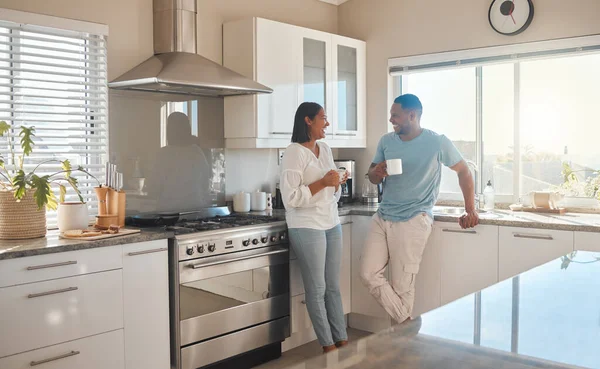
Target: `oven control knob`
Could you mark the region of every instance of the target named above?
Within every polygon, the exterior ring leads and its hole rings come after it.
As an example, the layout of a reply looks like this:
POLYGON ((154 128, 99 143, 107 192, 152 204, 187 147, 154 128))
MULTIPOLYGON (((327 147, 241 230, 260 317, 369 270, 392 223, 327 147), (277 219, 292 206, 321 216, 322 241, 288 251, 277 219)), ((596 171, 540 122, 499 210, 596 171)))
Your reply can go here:
POLYGON ((214 243, 212 243, 208 245, 208 251, 210 252, 214 252, 216 248, 216 247, 214 243))
POLYGON ((203 253, 204 251, 204 245, 198 245, 197 248, 198 253, 203 253))
POLYGON ((265 236, 261 238, 261 242, 263 243, 267 243, 268 242, 268 238, 269 237, 265 236))
POLYGON ((186 251, 187 255, 193 255, 194 253, 194 247, 187 247, 186 251))
POLYGON ((283 231, 280 235, 280 239, 281 241, 285 240, 286 236, 286 233, 284 232, 283 231))
POLYGON ((271 235, 271 242, 275 242, 278 241, 278 237, 277 235, 273 235, 272 237, 271 235))
POLYGON ((257 239, 253 239, 252 242, 255 246, 256 245, 259 243, 259 240, 257 239))
POLYGON ((242 241, 243 246, 248 246, 250 243, 250 239, 247 239, 242 241))

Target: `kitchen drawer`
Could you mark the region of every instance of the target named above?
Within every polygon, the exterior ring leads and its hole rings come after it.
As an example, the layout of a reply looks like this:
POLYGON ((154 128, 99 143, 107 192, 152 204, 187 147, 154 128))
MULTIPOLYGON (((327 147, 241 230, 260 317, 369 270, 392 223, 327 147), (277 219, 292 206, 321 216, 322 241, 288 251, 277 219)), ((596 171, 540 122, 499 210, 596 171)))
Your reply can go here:
POLYGON ((575 251, 579 250, 584 251, 591 251, 600 252, 600 233, 594 232, 574 232, 574 249, 575 251))
POLYGON ((291 333, 293 334, 297 332, 303 331, 307 329, 313 327, 307 310, 305 299, 305 295, 303 294, 291 298, 291 333))
POLYGON ((18 353, 123 328, 123 295, 122 270, 109 271, 4 288, 0 289, 0 357, 18 353))
POLYGON ((0 359, 0 368, 5 369, 29 369, 33 368, 50 369, 124 369, 124 360, 123 329, 114 331, 64 343, 7 357, 0 359))
POLYGON ((296 296, 305 293, 301 272, 298 259, 290 261, 290 296, 296 296))
POLYGON ((122 268, 121 246, 113 246, 111 247, 102 247, 91 249, 58 253, 4 260, 0 260, 0 287, 4 287, 79 275, 122 268))
POLYGON ((499 263, 498 272, 500 281, 514 276, 567 254, 573 251, 574 244, 573 231, 564 231, 541 229, 506 227, 499 227, 499 263))

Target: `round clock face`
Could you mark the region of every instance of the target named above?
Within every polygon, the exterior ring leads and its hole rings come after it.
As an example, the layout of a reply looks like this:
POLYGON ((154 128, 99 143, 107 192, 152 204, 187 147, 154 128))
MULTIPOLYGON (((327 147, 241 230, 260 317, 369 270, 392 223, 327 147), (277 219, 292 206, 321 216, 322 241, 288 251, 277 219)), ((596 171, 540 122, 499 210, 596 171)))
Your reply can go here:
POLYGON ((533 18, 534 10, 532 0, 494 0, 490 7, 488 16, 490 24, 495 31, 504 35, 515 35, 524 31, 530 24, 533 18))

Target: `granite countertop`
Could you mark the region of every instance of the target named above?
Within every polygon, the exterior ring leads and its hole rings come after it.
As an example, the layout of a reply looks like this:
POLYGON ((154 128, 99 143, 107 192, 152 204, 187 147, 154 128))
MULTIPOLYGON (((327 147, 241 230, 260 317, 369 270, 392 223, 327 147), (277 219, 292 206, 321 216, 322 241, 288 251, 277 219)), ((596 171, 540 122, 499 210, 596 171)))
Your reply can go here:
POLYGON ((476 294, 471 294, 425 314, 420 317, 358 341, 351 341, 347 347, 289 367, 295 369, 368 368, 396 368, 400 369, 451 368, 471 369, 508 368, 520 369, 533 368, 600 368, 600 351, 597 346, 600 335, 600 291, 597 287, 600 276, 600 253, 578 251, 545 264, 487 288, 476 294))
POLYGON ((173 236, 172 232, 168 232, 163 228, 145 228, 139 233, 115 237, 94 241, 77 240, 60 238, 58 229, 49 231, 45 237, 33 239, 19 240, 0 240, 0 260, 55 253, 69 251, 111 246, 149 241, 155 240, 166 239, 173 236))
MULTIPOLYGON (((514 212, 510 210, 493 210, 480 213, 480 224, 546 229, 573 231, 600 232, 600 214, 572 213, 567 213, 563 215, 538 213, 520 212, 514 212)), ((371 216, 377 211, 378 207, 359 204, 349 204, 339 208, 339 215, 360 215, 371 216)), ((436 206, 434 209, 434 220, 440 222, 457 222, 460 214, 447 214, 443 212, 448 209, 456 209, 455 207, 445 206, 436 206)))

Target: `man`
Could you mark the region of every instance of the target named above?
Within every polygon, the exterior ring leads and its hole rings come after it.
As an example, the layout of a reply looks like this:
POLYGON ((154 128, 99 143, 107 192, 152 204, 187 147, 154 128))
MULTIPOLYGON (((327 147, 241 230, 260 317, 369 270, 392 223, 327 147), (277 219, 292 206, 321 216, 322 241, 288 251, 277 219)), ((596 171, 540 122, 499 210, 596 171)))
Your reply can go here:
POLYGON ((382 203, 373 218, 369 235, 361 257, 361 279, 370 292, 379 303, 397 323, 401 323, 410 317, 413 308, 415 277, 418 272, 424 248, 431 232, 433 221, 432 209, 437 199, 441 178, 442 164, 449 167, 457 173, 465 204, 465 213, 458 219, 462 229, 477 226, 479 219, 474 203, 474 182, 468 166, 457 149, 447 137, 421 127, 420 123, 423 107, 416 95, 406 94, 396 98, 391 108, 390 121, 395 131, 385 135, 380 139, 375 156, 368 173, 370 182, 380 184, 385 177, 382 203), (386 160, 398 158, 402 159, 402 174, 389 176, 386 169, 386 160), (391 266, 389 282, 383 274, 387 265, 391 266))

